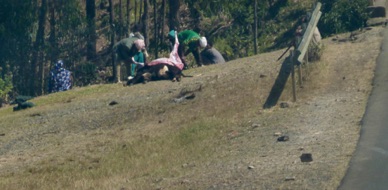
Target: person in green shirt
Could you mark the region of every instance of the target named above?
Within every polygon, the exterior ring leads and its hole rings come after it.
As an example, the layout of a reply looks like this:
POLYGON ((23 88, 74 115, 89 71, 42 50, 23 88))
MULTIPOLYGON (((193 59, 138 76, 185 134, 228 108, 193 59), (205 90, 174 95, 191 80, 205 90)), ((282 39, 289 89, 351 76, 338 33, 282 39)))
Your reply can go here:
POLYGON ((133 56, 131 66, 130 76, 128 77, 128 81, 129 80, 133 79, 136 74, 137 70, 143 68, 141 67, 145 67, 144 66, 145 61, 143 52, 141 50, 139 51, 133 56))
MULTIPOLYGON (((205 37, 201 37, 199 34, 192 30, 185 30, 178 33, 178 42, 179 40, 178 54, 184 65, 185 70, 189 67, 185 58, 188 54, 192 53, 195 59, 197 66, 199 67, 203 66, 202 57, 201 59, 200 52, 200 48, 205 48, 207 45, 207 41, 205 37)), ((172 45, 175 44, 175 30, 171 30, 168 35, 170 41, 172 45)))

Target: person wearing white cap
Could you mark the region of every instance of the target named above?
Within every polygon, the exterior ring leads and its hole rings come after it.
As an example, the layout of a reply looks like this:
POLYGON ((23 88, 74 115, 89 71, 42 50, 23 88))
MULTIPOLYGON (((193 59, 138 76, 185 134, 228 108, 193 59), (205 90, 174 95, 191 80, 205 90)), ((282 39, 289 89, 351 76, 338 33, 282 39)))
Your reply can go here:
POLYGON ((203 62, 203 64, 207 65, 210 64, 221 64, 226 62, 224 58, 220 52, 215 48, 213 46, 211 42, 208 42, 207 46, 206 48, 202 50, 200 54, 203 62))
MULTIPOLYGON (((205 48, 207 45, 207 41, 206 37, 201 37, 199 34, 192 30, 185 30, 183 31, 178 33, 178 39, 180 44, 178 48, 178 54, 184 65, 186 70, 189 67, 185 58, 188 54, 192 53, 196 61, 197 66, 199 67, 203 66, 202 57, 201 59, 200 52, 200 48, 205 48)), ((170 40, 171 44, 174 44, 175 40, 175 31, 171 30, 168 35, 170 40)))

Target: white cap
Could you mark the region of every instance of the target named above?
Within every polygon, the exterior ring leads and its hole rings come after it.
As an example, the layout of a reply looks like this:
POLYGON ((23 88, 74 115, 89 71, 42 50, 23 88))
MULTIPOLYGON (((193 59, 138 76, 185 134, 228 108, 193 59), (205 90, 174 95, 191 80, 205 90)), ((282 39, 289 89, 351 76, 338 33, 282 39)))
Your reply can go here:
POLYGON ((201 37, 199 41, 200 42, 200 46, 203 48, 205 48, 207 45, 207 41, 206 37, 201 37))

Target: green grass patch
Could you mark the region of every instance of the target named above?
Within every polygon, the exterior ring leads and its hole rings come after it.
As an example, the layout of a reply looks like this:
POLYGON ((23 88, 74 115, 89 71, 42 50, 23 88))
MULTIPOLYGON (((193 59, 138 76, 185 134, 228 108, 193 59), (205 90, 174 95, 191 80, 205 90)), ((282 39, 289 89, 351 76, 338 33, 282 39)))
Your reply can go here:
POLYGON ((0 184, 6 184, 11 185, 10 181, 17 178, 21 182, 12 186, 21 189, 49 189, 53 188, 70 189, 78 189, 74 181, 82 181, 83 187, 99 187, 95 184, 104 180, 113 181, 103 185, 111 188, 118 184, 112 184, 115 179, 119 181, 124 175, 126 179, 122 185, 129 185, 134 188, 139 189, 150 188, 149 183, 155 179, 166 178, 174 178, 186 175, 191 170, 186 170, 184 166, 201 162, 215 155, 215 148, 220 145, 221 139, 221 135, 220 131, 225 121, 214 119, 204 120, 206 119, 187 125, 181 126, 174 131, 166 133, 162 136, 151 137, 147 135, 141 135, 136 137, 125 139, 119 139, 109 147, 106 147, 107 151, 96 153, 96 150, 83 152, 73 152, 61 158, 48 158, 35 166, 28 167, 22 174, 16 176, 12 175, 6 176, 0 180, 0 184))
POLYGON ((113 92, 111 91, 117 89, 117 85, 94 85, 92 86, 86 87, 70 90, 68 91, 51 94, 34 99, 30 100, 30 101, 35 103, 35 104, 43 106, 44 105, 49 105, 57 103, 63 103, 67 101, 71 101, 73 99, 85 98, 99 96, 103 94, 113 92))

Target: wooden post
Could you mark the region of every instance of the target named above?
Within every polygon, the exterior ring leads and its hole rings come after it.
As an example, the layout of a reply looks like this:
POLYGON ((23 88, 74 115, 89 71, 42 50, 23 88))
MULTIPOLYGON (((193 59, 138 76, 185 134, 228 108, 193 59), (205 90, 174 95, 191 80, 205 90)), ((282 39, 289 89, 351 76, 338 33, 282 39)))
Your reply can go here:
POLYGON ((313 12, 308 25, 306 29, 306 31, 304 31, 304 34, 301 42, 298 46, 297 50, 300 51, 300 54, 297 60, 301 63, 303 61, 304 57, 306 54, 307 49, 313 35, 313 32, 322 14, 320 11, 321 5, 322 4, 318 2, 314 11, 313 12))
MULTIPOLYGON (((263 106, 264 109, 270 108, 274 106, 277 102, 284 88, 288 78, 290 74, 292 74, 293 100, 296 101, 295 74, 294 68, 296 63, 300 66, 305 57, 308 46, 311 40, 313 34, 313 30, 315 28, 322 13, 320 11, 321 5, 322 4, 318 2, 314 11, 311 17, 308 25, 305 32, 304 31, 303 37, 296 50, 292 51, 290 56, 285 59, 280 69, 278 77, 277 77, 268 97, 266 101, 263 106)), ((301 82, 302 75, 300 71, 300 80, 301 82)))
POLYGON ((305 66, 308 73, 310 68, 309 67, 309 62, 308 55, 309 57, 308 52, 309 51, 306 51, 305 60, 305 66))
POLYGON ((302 74, 302 70, 301 65, 302 64, 298 65, 298 80, 300 87, 303 87, 302 74))
POLYGON ((292 85, 293 101, 294 102, 296 102, 296 88, 295 73, 295 67, 294 50, 291 50, 291 64, 290 62, 291 66, 292 85))

